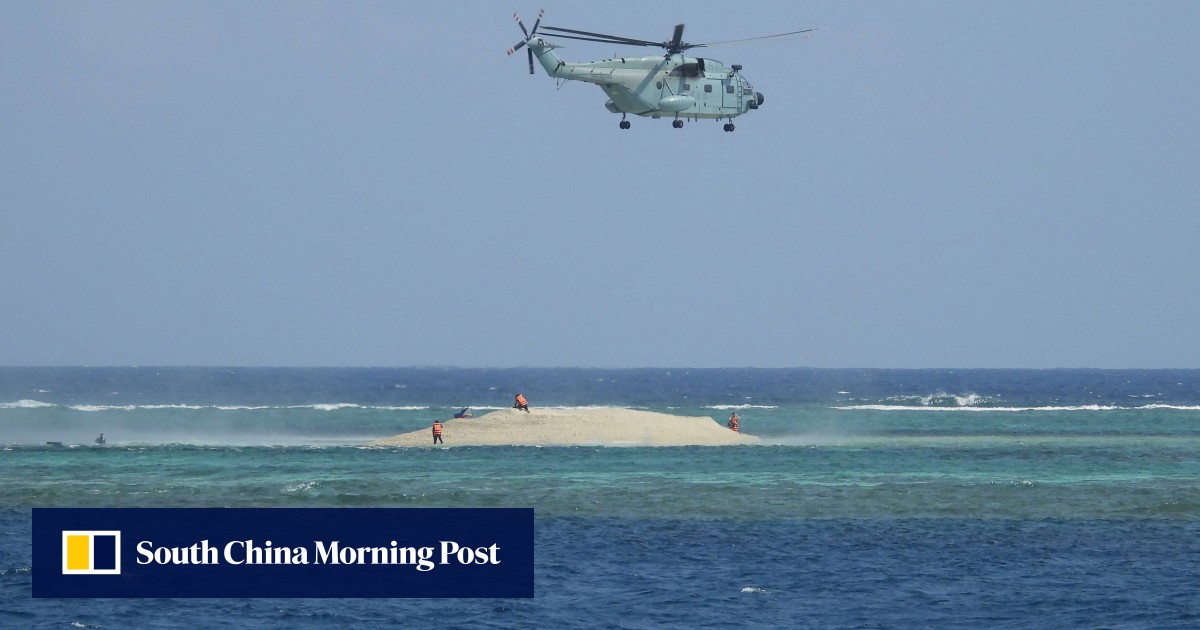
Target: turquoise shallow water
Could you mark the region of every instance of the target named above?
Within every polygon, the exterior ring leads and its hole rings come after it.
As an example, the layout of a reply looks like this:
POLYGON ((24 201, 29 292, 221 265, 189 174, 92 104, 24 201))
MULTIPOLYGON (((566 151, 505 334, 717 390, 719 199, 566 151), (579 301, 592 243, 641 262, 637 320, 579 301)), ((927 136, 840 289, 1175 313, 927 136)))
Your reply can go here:
POLYGON ((5 482, 0 490, 0 504, 54 507, 169 506, 287 507, 302 506, 480 507, 514 505, 537 507, 539 516, 615 515, 657 518, 914 518, 961 516, 980 518, 1200 518, 1200 438, 1151 436, 1017 436, 849 438, 837 443, 704 448, 506 447, 405 448, 148 445, 66 448, 9 446, 4 458, 5 482))
POLYGON ((939 371, 702 371, 683 380, 653 372, 642 382, 626 371, 255 371, 241 376, 182 368, 154 376, 142 370, 5 370, 0 377, 0 627, 367 627, 382 626, 587 627, 1034 627, 1190 628, 1200 623, 1200 568, 1200 411, 1196 372, 1005 371, 964 374, 939 371), (31 599, 30 507, 143 507, 534 507, 537 518, 536 592, 534 600, 67 600, 31 599), (720 419, 736 408, 746 431, 763 436, 766 446, 685 448, 519 447, 382 448, 362 446, 364 440, 422 427, 466 404, 499 407, 517 386, 536 404, 629 406, 720 419), (101 430, 110 440, 104 448, 89 444, 101 430), (567 392, 550 396, 549 383, 567 392))

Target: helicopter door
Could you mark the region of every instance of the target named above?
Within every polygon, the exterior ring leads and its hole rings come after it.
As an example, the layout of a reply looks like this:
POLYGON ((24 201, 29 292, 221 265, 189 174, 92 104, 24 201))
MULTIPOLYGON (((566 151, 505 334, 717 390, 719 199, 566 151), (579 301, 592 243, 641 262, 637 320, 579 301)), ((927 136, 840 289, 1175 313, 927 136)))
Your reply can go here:
POLYGON ((738 81, 731 77, 722 82, 722 108, 729 108, 740 112, 742 109, 743 98, 741 86, 738 81))

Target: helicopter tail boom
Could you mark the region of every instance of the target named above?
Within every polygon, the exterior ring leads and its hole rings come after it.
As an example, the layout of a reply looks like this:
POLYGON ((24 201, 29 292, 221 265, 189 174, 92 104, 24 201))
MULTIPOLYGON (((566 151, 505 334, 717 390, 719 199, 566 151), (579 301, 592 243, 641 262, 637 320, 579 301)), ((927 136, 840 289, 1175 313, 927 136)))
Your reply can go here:
POLYGON ((510 56, 522 48, 526 48, 528 61, 529 73, 534 75, 534 57, 536 56, 543 67, 550 76, 558 76, 558 69, 565 64, 552 50, 558 46, 538 36, 538 29, 545 11, 540 11, 532 29, 527 29, 518 14, 514 13, 513 18, 522 31, 525 37, 506 52, 510 56))
POLYGON ((530 52, 531 58, 535 56, 540 64, 549 76, 554 77, 560 76, 559 69, 567 64, 553 51, 558 46, 539 37, 531 40, 528 47, 530 52))

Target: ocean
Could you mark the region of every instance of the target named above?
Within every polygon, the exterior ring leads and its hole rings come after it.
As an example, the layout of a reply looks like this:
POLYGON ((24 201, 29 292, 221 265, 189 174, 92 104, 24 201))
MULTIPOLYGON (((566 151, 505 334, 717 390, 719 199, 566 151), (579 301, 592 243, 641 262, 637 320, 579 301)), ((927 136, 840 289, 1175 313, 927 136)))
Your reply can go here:
POLYGON ((632 628, 779 627, 802 628, 1196 628, 1200 621, 1200 370, 501 369, 45 368, 0 368, 0 628, 320 628, 333 627, 632 628), (536 596, 532 599, 32 599, 31 508, 35 507, 534 507, 536 596), (422 428, 469 405, 478 414, 508 406, 518 391, 535 407, 628 407, 682 415, 707 415, 722 423, 736 410, 743 431, 764 438, 762 447, 504 447, 390 448, 364 446, 367 440, 422 428), (107 446, 91 444, 103 432, 107 446))

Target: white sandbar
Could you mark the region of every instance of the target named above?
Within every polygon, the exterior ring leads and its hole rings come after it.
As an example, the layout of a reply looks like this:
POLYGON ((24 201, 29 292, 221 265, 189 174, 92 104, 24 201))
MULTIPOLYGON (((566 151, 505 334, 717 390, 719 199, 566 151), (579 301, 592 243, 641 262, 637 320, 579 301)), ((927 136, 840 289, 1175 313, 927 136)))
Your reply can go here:
MULTIPOLYGON (((491 445, 529 445, 552 446, 579 445, 628 446, 669 446, 758 444, 760 438, 732 431, 709 417, 680 416, 620 408, 531 408, 529 413, 513 409, 499 410, 474 418, 444 420, 444 446, 491 445)), ((431 428, 426 428, 374 441, 374 445, 399 446, 432 446, 431 428)))

